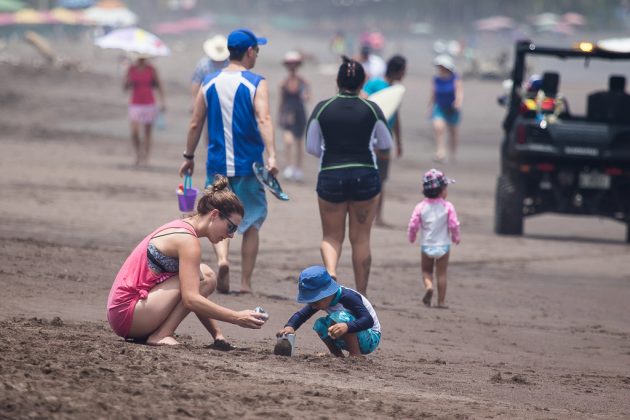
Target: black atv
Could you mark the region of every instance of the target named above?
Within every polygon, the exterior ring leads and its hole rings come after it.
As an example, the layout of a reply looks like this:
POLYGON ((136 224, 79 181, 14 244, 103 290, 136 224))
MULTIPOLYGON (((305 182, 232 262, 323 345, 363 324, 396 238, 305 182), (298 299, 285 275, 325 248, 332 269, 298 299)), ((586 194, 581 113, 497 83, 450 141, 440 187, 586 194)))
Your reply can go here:
POLYGON ((516 45, 511 89, 506 101, 507 114, 503 123, 504 135, 501 147, 501 173, 497 180, 495 218, 495 233, 510 235, 522 235, 524 217, 547 212, 580 215, 594 215, 612 218, 626 224, 626 242, 630 242, 630 96, 625 91, 625 77, 616 75, 609 76, 609 89, 588 94, 586 115, 572 115, 566 100, 558 93, 560 75, 555 72, 543 73, 538 90, 534 92, 523 88, 526 56, 535 55, 565 59, 581 59, 586 66, 592 60, 626 60, 630 69, 630 53, 605 50, 589 43, 582 43, 574 48, 559 48, 538 46, 529 41, 518 41, 516 45))

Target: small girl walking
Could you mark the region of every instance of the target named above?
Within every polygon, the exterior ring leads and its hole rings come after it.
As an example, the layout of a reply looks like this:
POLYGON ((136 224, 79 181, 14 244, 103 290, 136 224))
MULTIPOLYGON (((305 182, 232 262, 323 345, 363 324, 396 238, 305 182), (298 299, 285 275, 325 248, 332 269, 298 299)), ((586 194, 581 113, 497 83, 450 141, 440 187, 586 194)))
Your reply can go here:
POLYGON ((459 223, 454 206, 450 202, 446 201, 448 184, 455 182, 448 178, 441 172, 435 169, 431 169, 423 176, 423 193, 425 198, 415 206, 408 225, 408 239, 411 244, 415 242, 418 231, 422 228, 421 265, 426 292, 422 300, 425 305, 430 307, 433 294, 433 274, 435 265, 438 288, 437 308, 445 308, 445 297, 447 285, 447 269, 451 243, 460 244, 460 234, 459 223))

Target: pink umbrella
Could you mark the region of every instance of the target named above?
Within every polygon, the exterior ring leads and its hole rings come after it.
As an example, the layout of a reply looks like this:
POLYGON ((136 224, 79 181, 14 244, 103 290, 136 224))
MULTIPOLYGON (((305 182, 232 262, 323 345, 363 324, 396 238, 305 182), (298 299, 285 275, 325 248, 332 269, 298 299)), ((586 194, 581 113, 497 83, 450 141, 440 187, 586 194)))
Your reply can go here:
POLYGON ((14 18, 12 13, 0 13, 0 26, 4 26, 13 24, 14 22, 14 18))
POLYGON ((515 25, 514 20, 506 16, 495 16, 481 19, 474 22, 475 29, 479 31, 485 31, 492 32, 496 31, 513 29, 515 25))
POLYGON ((152 27, 153 31, 157 34, 163 35, 164 34, 178 34, 193 31, 207 31, 211 26, 211 20, 207 18, 198 17, 200 18, 191 18, 165 22, 160 23, 152 27))
POLYGON ((567 12, 569 13, 565 13, 562 17, 562 21, 570 25, 572 25, 581 26, 586 24, 586 18, 582 15, 578 13, 574 12, 567 12))

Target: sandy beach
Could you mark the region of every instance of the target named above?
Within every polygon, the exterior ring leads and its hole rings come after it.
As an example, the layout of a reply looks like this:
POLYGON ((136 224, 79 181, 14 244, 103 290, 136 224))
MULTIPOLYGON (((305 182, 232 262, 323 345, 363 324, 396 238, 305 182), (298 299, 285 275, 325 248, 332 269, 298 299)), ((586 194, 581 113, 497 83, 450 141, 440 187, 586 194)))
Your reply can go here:
MULTIPOLYGON (((419 247, 406 242, 406 226, 414 206, 421 198, 421 174, 432 167, 433 145, 426 109, 432 72, 429 46, 403 39, 391 45, 410 58, 402 113, 404 156, 392 162, 384 214, 392 228, 374 228, 372 235, 372 270, 367 295, 376 306, 384 336, 378 351, 363 359, 336 359, 321 353, 325 350, 308 323, 298 331, 296 357, 273 356, 275 333, 299 306, 295 301, 297 274, 306 266, 322 263, 319 251, 321 233, 315 188, 318 160, 307 155, 304 183, 283 183, 291 201, 281 202, 268 195, 270 214, 263 228, 251 295, 211 295, 211 300, 237 310, 264 306, 271 318, 261 330, 245 330, 227 323, 221 328, 238 350, 223 353, 209 348, 210 338, 193 315, 179 329, 180 348, 156 348, 126 342, 113 333, 106 322, 106 301, 113 279, 128 253, 152 228, 180 216, 175 195, 191 102, 188 81, 201 52, 201 38, 177 42, 171 56, 155 60, 167 94, 167 129, 157 132, 149 168, 134 168, 122 82, 122 68, 116 52, 98 50, 87 42, 54 44, 62 55, 82 62, 83 71, 45 67, 34 50, 18 42, 7 47, 6 54, 19 60, 0 62, 0 256, 0 418, 350 418, 630 418, 630 247, 624 242, 626 226, 606 219, 547 215, 527 219, 523 237, 499 237, 493 233, 494 188, 497 174, 503 110, 496 105, 501 81, 465 80, 461 147, 458 163, 437 166, 457 181, 448 191, 462 223, 462 243, 452 249, 446 310, 423 306, 419 247)), ((297 46, 312 52, 319 61, 305 65, 301 72, 313 85, 313 105, 335 92, 334 77, 321 71, 323 64, 335 64, 324 43, 310 36, 271 32, 255 70, 269 78, 273 114, 276 118, 277 87, 285 72, 279 63, 284 52, 297 46)), ((345 243, 338 274, 341 283, 354 288, 349 244, 345 243)), ((232 242, 232 289, 237 289, 240 278, 239 238, 232 242)), ((567 92, 579 85, 605 86, 606 74, 598 80, 569 77, 564 85, 567 92)), ((205 152, 200 144, 193 183, 203 187, 205 152)), ((214 253, 206 241, 203 260, 216 268, 214 253)))

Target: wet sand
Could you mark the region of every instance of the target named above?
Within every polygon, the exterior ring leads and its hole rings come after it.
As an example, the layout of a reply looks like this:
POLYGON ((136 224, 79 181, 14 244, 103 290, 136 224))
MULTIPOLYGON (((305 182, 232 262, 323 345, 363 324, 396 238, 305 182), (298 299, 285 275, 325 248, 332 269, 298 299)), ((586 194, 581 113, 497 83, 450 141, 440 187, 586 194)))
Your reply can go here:
MULTIPOLYGON (((201 51, 186 45, 156 63, 167 88, 168 127, 158 132, 149 168, 134 168, 119 70, 113 53, 76 45, 61 51, 85 60, 86 72, 34 67, 38 59, 28 48, 11 47, 21 64, 0 64, 0 193, 0 288, 0 418, 162 417, 299 418, 306 416, 386 418, 626 418, 630 416, 630 319, 627 309, 630 298, 630 248, 624 243, 625 227, 610 220, 546 215, 526 220, 524 237, 498 237, 491 232, 502 112, 494 103, 501 90, 499 82, 467 80, 459 163, 439 166, 458 181, 449 191, 462 223, 462 244, 452 249, 446 311, 423 307, 418 246, 406 243, 406 223, 420 197, 420 176, 432 166, 433 145, 425 111, 431 66, 416 56, 405 83, 409 92, 402 109, 405 156, 392 164, 384 216, 393 227, 373 229, 373 260, 368 295, 376 307, 383 329, 383 341, 375 353, 363 359, 335 359, 322 354, 325 349, 307 324, 297 333, 297 354, 292 359, 273 355, 274 334, 299 306, 295 301, 297 273, 306 266, 320 263, 319 244, 321 233, 314 189, 318 160, 307 156, 305 183, 284 183, 290 202, 269 199, 269 217, 263 228, 251 295, 212 295, 211 299, 236 310, 263 306, 272 317, 261 330, 252 331, 225 324, 224 333, 239 349, 226 353, 208 348, 209 336, 192 316, 178 330, 181 348, 157 348, 124 342, 110 330, 105 317, 106 298, 116 272, 132 248, 154 227, 179 216, 174 194, 189 113, 188 78, 201 51)), ((272 89, 272 109, 275 118, 276 87, 284 74, 277 61, 297 40, 284 38, 266 56, 262 50, 258 71, 268 76, 272 89)), ((334 80, 310 64, 303 73, 314 85, 314 103, 334 93, 334 80)), ((339 281, 353 287, 350 248, 346 243, 340 263, 339 281)), ((232 245, 232 289, 238 289, 240 271, 239 238, 232 245)), ((201 186, 205 152, 199 147, 194 185, 201 186)), ((204 260, 216 267, 211 245, 205 243, 204 260)), ((315 44, 306 38, 300 45, 315 44)))

